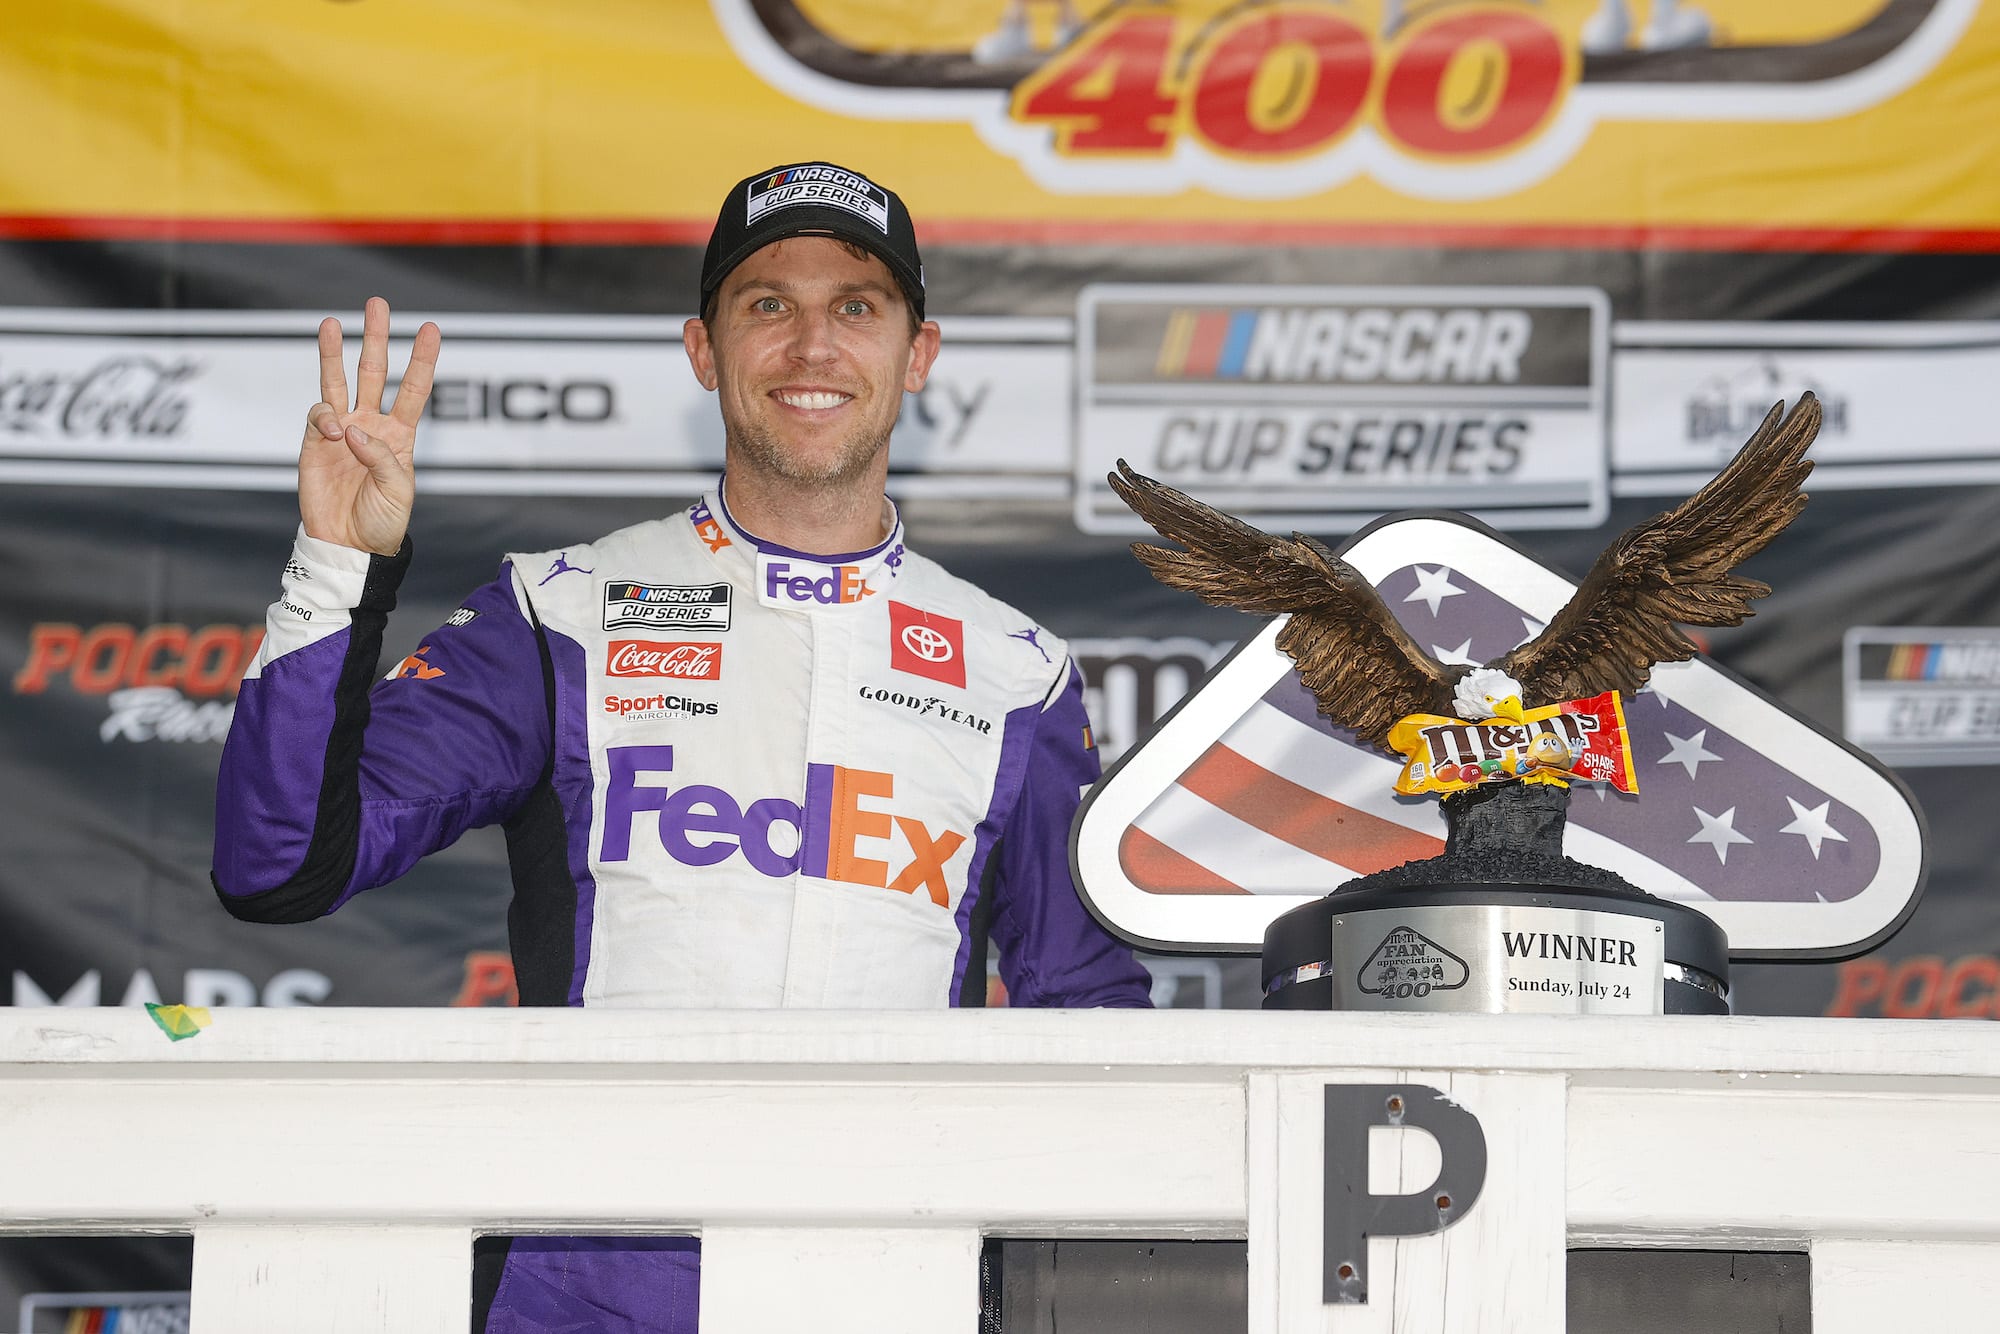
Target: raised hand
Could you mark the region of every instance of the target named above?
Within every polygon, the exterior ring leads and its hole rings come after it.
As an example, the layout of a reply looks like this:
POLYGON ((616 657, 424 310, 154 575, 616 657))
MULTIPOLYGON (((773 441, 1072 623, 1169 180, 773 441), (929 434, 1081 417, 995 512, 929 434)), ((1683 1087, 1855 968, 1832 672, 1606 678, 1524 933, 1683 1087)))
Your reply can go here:
POLYGON ((432 388, 442 335, 434 323, 426 322, 418 333, 391 413, 380 410, 387 376, 390 309, 387 301, 375 296, 366 303, 356 389, 350 406, 343 362, 341 324, 331 316, 321 323, 318 336, 322 398, 310 409, 299 462, 299 501, 306 534, 359 550, 393 556, 403 544, 414 498, 413 452, 417 427, 432 388))

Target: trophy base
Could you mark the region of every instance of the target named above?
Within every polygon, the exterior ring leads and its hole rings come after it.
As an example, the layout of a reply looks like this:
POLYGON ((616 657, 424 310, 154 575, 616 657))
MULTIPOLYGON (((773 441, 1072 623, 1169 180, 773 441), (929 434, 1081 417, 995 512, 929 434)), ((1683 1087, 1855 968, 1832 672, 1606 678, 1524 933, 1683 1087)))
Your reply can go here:
POLYGON ((1362 879, 1275 919, 1266 931, 1262 953, 1265 1009, 1515 1013, 1729 1014, 1728 951, 1723 930, 1697 909, 1647 894, 1602 871, 1536 883, 1434 879, 1420 873, 1432 864, 1418 863, 1362 879))

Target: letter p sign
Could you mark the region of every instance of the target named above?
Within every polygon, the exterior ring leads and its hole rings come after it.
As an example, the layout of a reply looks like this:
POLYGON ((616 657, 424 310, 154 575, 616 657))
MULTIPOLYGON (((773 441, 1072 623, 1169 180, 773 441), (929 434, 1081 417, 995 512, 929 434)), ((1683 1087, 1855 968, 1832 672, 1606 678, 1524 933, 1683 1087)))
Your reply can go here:
POLYGON ((1325 1304, 1366 1304, 1367 1237, 1374 1236, 1415 1237, 1442 1231, 1470 1211, 1484 1184, 1487 1164, 1486 1140, 1477 1118, 1434 1087, 1416 1084, 1331 1084, 1325 1087, 1324 1157, 1323 1300, 1325 1304), (1435 1138, 1442 1158, 1437 1178, 1429 1187, 1409 1194, 1376 1195, 1369 1191, 1369 1130, 1375 1126, 1421 1129, 1435 1138))

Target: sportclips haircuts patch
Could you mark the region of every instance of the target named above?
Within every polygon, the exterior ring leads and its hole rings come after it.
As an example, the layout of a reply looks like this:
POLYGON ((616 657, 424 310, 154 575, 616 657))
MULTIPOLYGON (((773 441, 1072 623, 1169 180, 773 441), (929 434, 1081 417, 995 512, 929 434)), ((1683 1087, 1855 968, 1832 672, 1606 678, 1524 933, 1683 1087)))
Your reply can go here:
POLYGON ((747 192, 746 221, 752 223, 765 214, 786 207, 804 205, 835 207, 862 217, 886 234, 889 230, 887 193, 864 177, 826 166, 803 166, 780 171, 751 183, 747 192))
POLYGON ((606 586, 604 628, 608 630, 628 628, 664 628, 682 631, 726 631, 730 624, 730 586, 726 583, 702 585, 660 585, 614 580, 606 586))

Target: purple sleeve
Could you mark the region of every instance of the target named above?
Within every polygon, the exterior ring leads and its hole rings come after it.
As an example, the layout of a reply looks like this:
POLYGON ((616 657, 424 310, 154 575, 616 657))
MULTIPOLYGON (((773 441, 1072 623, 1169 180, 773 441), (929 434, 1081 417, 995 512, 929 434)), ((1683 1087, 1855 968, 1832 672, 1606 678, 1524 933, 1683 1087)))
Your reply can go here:
POLYGON ((1030 747, 1023 787, 1002 837, 991 930, 1000 951, 999 967, 1013 1007, 1150 1007, 1150 974, 1089 914, 1072 880, 1068 855, 1070 828, 1083 791, 1101 775, 1082 700, 1082 678, 1071 662, 1063 691, 1040 714, 1030 747))
POLYGON ((451 844, 469 828, 504 820, 543 780, 549 757, 549 704, 539 639, 515 602, 510 568, 476 592, 386 680, 378 680, 382 632, 411 551, 407 543, 397 558, 373 557, 349 625, 271 659, 243 683, 219 771, 213 881, 224 904, 235 917, 264 922, 300 922, 331 912, 355 893, 393 880, 426 854, 451 844))

